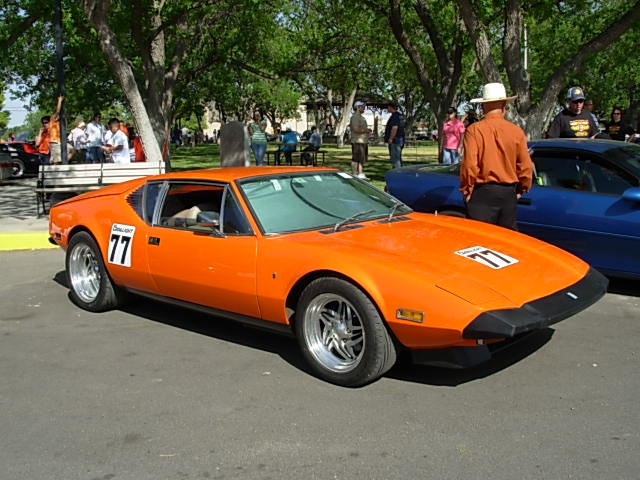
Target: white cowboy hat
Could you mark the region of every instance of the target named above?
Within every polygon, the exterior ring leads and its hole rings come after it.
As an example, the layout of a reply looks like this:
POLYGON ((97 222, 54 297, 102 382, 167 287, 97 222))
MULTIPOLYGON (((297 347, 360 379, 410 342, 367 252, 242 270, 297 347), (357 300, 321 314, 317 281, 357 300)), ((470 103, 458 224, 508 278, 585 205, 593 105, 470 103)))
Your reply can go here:
POLYGON ((507 97, 505 88, 503 84, 499 83, 488 83, 483 86, 482 97, 470 100, 471 103, 484 103, 498 101, 505 101, 510 102, 517 98, 517 96, 513 96, 507 97))

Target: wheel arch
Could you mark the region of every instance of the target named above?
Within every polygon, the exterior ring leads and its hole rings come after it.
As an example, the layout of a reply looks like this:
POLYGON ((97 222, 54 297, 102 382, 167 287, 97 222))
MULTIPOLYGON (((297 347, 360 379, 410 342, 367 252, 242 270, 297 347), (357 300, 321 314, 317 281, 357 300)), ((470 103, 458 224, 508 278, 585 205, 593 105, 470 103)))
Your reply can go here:
POLYGON ((388 332, 396 346, 403 346, 396 337, 384 314, 383 310, 379 304, 369 291, 363 284, 352 277, 331 269, 314 270, 306 274, 299 278, 290 289, 285 301, 285 308, 291 328, 295 331, 295 316, 297 305, 297 301, 303 291, 310 283, 319 278, 324 278, 329 277, 341 279, 351 284, 361 290, 368 298, 372 303, 378 312, 388 332))

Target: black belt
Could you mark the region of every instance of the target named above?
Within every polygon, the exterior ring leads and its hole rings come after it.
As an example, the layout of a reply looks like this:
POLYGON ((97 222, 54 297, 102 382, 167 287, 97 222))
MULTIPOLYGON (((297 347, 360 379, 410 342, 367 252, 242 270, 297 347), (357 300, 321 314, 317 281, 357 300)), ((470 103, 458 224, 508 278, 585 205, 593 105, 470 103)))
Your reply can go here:
POLYGON ((483 185, 496 185, 508 187, 514 187, 518 185, 518 183, 505 183, 490 181, 492 182, 488 182, 480 183, 476 184, 475 187, 476 188, 483 185))

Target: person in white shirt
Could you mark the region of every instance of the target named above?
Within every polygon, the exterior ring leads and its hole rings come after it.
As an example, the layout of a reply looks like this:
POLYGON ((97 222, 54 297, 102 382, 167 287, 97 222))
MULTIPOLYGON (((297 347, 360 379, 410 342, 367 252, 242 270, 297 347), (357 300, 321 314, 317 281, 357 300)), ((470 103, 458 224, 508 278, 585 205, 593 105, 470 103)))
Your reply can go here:
POLYGON ((68 137, 72 152, 72 158, 75 163, 83 163, 85 160, 85 156, 88 140, 85 131, 86 126, 84 122, 80 121, 74 129, 70 133, 68 137))
POLYGON ((100 123, 101 117, 100 113, 96 112, 91 120, 86 127, 85 133, 87 137, 87 142, 86 161, 89 163, 100 163, 104 157, 103 152, 101 148, 103 144, 103 136, 105 132, 104 126, 100 123))
POLYGON ((129 146, 129 140, 127 136, 120 128, 120 121, 116 118, 111 118, 108 123, 109 130, 105 136, 105 145, 102 147, 103 151, 111 154, 111 159, 113 163, 130 163, 129 146))

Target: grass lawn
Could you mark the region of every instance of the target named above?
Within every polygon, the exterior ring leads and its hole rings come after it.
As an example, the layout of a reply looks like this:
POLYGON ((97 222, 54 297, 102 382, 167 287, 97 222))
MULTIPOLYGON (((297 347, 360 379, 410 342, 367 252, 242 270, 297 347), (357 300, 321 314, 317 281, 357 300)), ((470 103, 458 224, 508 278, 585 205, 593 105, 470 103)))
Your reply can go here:
MULTIPOLYGON (((220 163, 219 147, 215 144, 207 144, 194 147, 181 147, 172 151, 171 161, 173 170, 186 170, 219 167, 220 163)), ((369 145, 369 157, 364 169, 372 184, 380 188, 384 187, 384 173, 390 169, 391 165, 387 145, 369 145)), ((409 145, 404 148, 403 155, 403 165, 431 163, 437 162, 437 143, 429 141, 425 141, 415 145, 409 145)), ((347 172, 351 172, 351 146, 347 145, 340 149, 333 145, 323 145, 322 149, 327 151, 325 166, 335 167, 347 172)), ((269 150, 276 148, 270 145, 269 150)), ((253 156, 250 157, 253 163, 253 156)))

